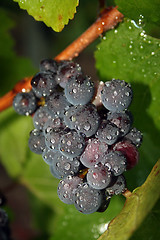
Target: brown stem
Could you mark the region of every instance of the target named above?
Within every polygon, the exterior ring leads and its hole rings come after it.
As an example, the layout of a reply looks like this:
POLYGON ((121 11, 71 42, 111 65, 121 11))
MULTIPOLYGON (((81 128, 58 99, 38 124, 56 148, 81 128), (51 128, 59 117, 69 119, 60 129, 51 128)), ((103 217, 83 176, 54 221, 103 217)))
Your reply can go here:
POLYGON ((132 193, 127 189, 124 193, 123 191, 123 196, 126 198, 130 197, 132 193))
POLYGON ((105 9, 100 16, 84 33, 74 41, 63 51, 58 55, 55 58, 55 60, 70 60, 78 56, 81 51, 83 50, 89 45, 102 34, 102 33, 114 28, 118 23, 122 21, 123 17, 123 15, 118 11, 116 7, 114 8, 105 9))
MULTIPOLYGON (((118 23, 122 21, 123 17, 123 16, 117 9, 117 7, 113 8, 111 7, 106 9, 102 12, 97 20, 79 37, 73 42, 63 51, 58 55, 54 59, 58 61, 63 60, 72 60, 73 58, 78 56, 80 52, 86 48, 89 45, 104 32, 114 28, 118 23)), ((18 82, 12 90, 2 97, 0 99, 0 112, 6 109, 12 105, 12 102, 14 97, 17 93, 22 91, 24 89, 28 92, 31 88, 31 84, 30 84, 32 77, 28 77, 21 80, 23 81, 18 82)))

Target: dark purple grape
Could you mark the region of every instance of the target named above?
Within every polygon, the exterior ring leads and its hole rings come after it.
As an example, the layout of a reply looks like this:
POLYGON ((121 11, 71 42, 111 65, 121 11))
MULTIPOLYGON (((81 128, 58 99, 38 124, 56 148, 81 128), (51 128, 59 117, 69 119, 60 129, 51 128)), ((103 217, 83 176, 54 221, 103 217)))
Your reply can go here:
POLYGON ((96 108, 93 104, 87 104, 89 105, 81 106, 77 107, 77 111, 73 114, 71 119, 72 121, 72 125, 73 127, 78 133, 83 134, 87 137, 90 137, 95 134, 99 126, 100 122, 100 118, 96 108))
POLYGON ((42 131, 35 129, 31 131, 30 134, 29 140, 28 144, 31 151, 37 154, 42 154, 45 148, 45 138, 42 131))
POLYGON ((64 121, 67 127, 70 127, 68 128, 73 129, 74 127, 74 121, 75 123, 74 119, 73 115, 74 115, 79 107, 80 106, 71 106, 67 108, 64 113, 64 121))
POLYGON ((7 225, 8 220, 8 216, 6 212, 6 211, 1 208, 0 209, 0 227, 5 227, 6 223, 7 225))
POLYGON ((80 157, 80 162, 81 160, 82 164, 88 168, 93 167, 94 165, 99 163, 101 155, 108 152, 108 145, 104 142, 102 142, 98 139, 89 139, 89 140, 86 147, 84 151, 80 157))
POLYGON ((129 133, 125 136, 125 139, 131 141, 136 147, 140 147, 141 143, 142 143, 143 137, 142 133, 136 128, 135 127, 131 129, 129 133))
POLYGON ((80 185, 79 185, 76 190, 75 192, 74 199, 74 204, 77 210, 81 212, 82 213, 86 214, 90 214, 95 212, 100 208, 103 198, 102 192, 99 190, 95 189, 91 187, 90 187, 88 183, 84 183, 80 185))
POLYGON ((56 171, 53 166, 52 164, 48 167, 50 167, 50 171, 54 178, 55 177, 57 179, 62 179, 62 176, 57 174, 59 173, 57 172, 56 171))
POLYGON ((73 77, 72 76, 66 85, 65 90, 65 95, 68 101, 73 105, 84 105, 90 102, 94 94, 94 85, 93 83, 88 76, 78 75, 80 76, 73 77))
POLYGON ((78 158, 70 158, 63 155, 59 152, 57 152, 54 158, 54 161, 52 161, 52 165, 55 171, 55 173, 56 173, 63 178, 64 177, 68 176, 69 175, 74 175, 79 171, 80 167, 80 162, 78 158))
POLYGON ((73 176, 69 175, 67 177, 60 181, 58 187, 57 191, 59 199, 63 202, 67 204, 73 204, 74 200, 74 195, 77 188, 79 184, 82 184, 83 180, 77 176, 73 176))
POLYGON ((23 92, 19 93, 14 97, 13 102, 13 107, 16 112, 21 115, 25 115, 27 116, 32 114, 36 111, 37 107, 37 99, 33 93, 33 91, 29 91, 31 92, 23 92))
POLYGON ((70 157, 76 157, 82 154, 83 151, 85 146, 85 139, 75 131, 73 130, 72 130, 67 133, 63 135, 62 136, 60 139, 59 149, 61 153, 65 156, 70 157))
POLYGON ((55 75, 52 73, 42 72, 37 73, 33 78, 32 77, 31 84, 32 88, 35 94, 38 98, 45 97, 51 95, 55 89, 55 88, 57 84, 55 80, 55 75))
POLYGON ((110 186, 105 189, 106 195, 108 195, 109 193, 110 196, 114 195, 118 195, 122 193, 126 190, 126 181, 124 176, 123 175, 119 175, 116 179, 116 180, 113 185, 110 186))
POLYGON ((52 129, 48 132, 45 135, 45 142, 47 147, 54 152, 59 151, 59 147, 60 141, 61 136, 64 134, 64 129, 62 128, 56 128, 52 129))
POLYGON ((40 64, 40 72, 44 72, 49 71, 54 73, 57 74, 58 66, 57 67, 57 62, 55 60, 51 59, 45 59, 41 61, 40 64))
POLYGON ((121 152, 117 151, 110 151, 109 153, 105 154, 103 154, 101 158, 102 158, 101 161, 104 165, 105 166, 109 169, 108 170, 112 172, 114 176, 116 176, 120 175, 126 170, 127 162, 126 158, 121 152))
POLYGON ((95 166, 88 169, 87 177, 87 181, 89 185, 93 188, 97 189, 101 189, 100 190, 105 188, 110 184, 111 180, 111 172, 109 171, 108 170, 105 166, 101 164, 99 164, 95 165, 95 166))
POLYGON ((107 115, 107 120, 108 120, 117 126, 119 129, 121 137, 126 135, 129 131, 131 127, 132 122, 131 113, 127 112, 129 111, 124 112, 125 111, 117 113, 115 112, 109 112, 107 115))
POLYGON ((42 155, 42 157, 46 164, 47 163, 49 165, 51 165, 55 158, 56 153, 51 150, 47 147, 46 147, 43 152, 42 155))
POLYGON ((131 87, 129 83, 126 83, 123 79, 122 81, 118 79, 112 79, 114 80, 105 82, 105 84, 101 92, 101 97, 102 103, 109 111, 114 112, 120 112, 128 108, 132 100, 132 91, 131 87))
POLYGON ((106 194, 108 193, 104 190, 102 190, 103 192, 103 199, 101 205, 97 211, 98 212, 102 212, 106 211, 107 207, 108 208, 111 198, 112 197, 108 195, 110 194, 106 194))
POLYGON ((96 136, 100 141, 105 142, 109 145, 111 145, 115 143, 118 139, 120 136, 119 128, 114 124, 108 121, 103 120, 96 134, 96 136))
POLYGON ((64 128, 64 124, 62 119, 58 117, 54 118, 49 118, 45 123, 43 129, 44 136, 47 136, 48 133, 53 130, 59 128, 63 129, 64 128))
POLYGON ((65 88, 65 87, 67 83, 70 79, 71 77, 75 77, 81 74, 82 74, 81 68, 79 64, 75 63, 72 61, 61 61, 59 62, 58 63, 58 69, 57 73, 56 78, 57 83, 63 88, 65 88))
POLYGON ((2 192, 0 192, 0 206, 1 206, 5 205, 6 201, 6 199, 2 192))
POLYGON ((54 93, 47 98, 46 101, 45 106, 46 106, 49 113, 50 114, 55 118, 56 117, 62 117, 64 116, 64 112, 67 107, 71 105, 70 104, 66 99, 63 92, 56 92, 54 93))
POLYGON ((35 128, 39 130, 43 130, 43 128, 45 124, 48 120, 49 119, 51 119, 51 117, 48 112, 46 108, 47 107, 41 106, 35 113, 33 117, 33 123, 35 128))

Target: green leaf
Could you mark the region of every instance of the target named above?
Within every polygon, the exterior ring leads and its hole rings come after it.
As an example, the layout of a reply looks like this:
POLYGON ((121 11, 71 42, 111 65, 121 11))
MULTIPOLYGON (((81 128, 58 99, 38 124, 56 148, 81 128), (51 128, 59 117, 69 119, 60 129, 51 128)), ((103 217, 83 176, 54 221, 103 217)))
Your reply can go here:
POLYGON ((130 239, 131 240, 141 240, 143 239, 148 240, 152 240, 159 239, 160 235, 160 230, 159 226, 160 220, 160 207, 159 209, 160 203, 160 199, 156 204, 155 206, 138 229, 133 235, 130 239))
POLYGON ((35 18, 35 20, 42 21, 49 27, 52 27, 54 31, 58 31, 57 32, 61 31, 64 27, 64 25, 68 24, 69 19, 73 19, 74 15, 76 11, 76 7, 78 6, 79 2, 78 0, 29 0, 14 0, 14 1, 19 3, 20 8, 27 10, 29 14, 35 18))
MULTIPOLYGON (((147 29, 151 26, 152 27, 155 25, 160 26, 160 10, 159 12, 160 6, 160 1, 158 0, 152 0, 154 1, 146 0, 132 0, 128 1, 122 0, 115 0, 115 1, 118 6, 118 10, 121 12, 127 17, 131 19, 135 20, 135 25, 136 23, 138 27, 142 27, 147 29)), ((152 29, 149 30, 152 31, 152 29)))
POLYGON ((151 210, 157 201, 160 197, 160 160, 156 163, 156 164, 152 170, 152 171, 143 185, 135 190, 131 195, 131 196, 127 198, 125 205, 120 214, 114 219, 112 221, 109 226, 107 230, 99 239, 100 240, 114 240, 112 239, 121 240, 127 240, 132 234, 140 225, 144 219, 151 210))
POLYGON ((22 172, 26 160, 28 145, 28 140, 29 132, 31 131, 32 127, 32 120, 28 117, 22 116, 18 116, 13 110, 12 108, 0 113, 0 133, 1 131, 0 138, 0 159, 3 164, 8 172, 10 176, 17 178, 22 172))
POLYGON ((30 61, 29 60, 22 57, 17 56, 14 49, 14 45, 15 45, 12 37, 9 31, 13 28, 14 24, 12 19, 8 17, 6 11, 0 8, 0 22, 2 23, 0 29, 0 65, 1 77, 1 81, 3 81, 3 84, 1 84, 0 92, 0 96, 4 95, 7 92, 13 88, 16 83, 24 77, 32 75, 35 71, 30 61))

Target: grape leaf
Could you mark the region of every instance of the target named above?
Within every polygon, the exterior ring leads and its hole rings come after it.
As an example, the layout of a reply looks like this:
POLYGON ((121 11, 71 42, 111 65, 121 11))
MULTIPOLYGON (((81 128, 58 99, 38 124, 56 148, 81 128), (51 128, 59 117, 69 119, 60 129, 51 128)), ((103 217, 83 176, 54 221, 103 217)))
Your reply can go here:
POLYGON ((152 31, 151 26, 153 29, 154 25, 160 26, 160 10, 159 12, 160 6, 160 1, 158 0, 152 0, 154 1, 146 0, 132 0, 128 1, 122 0, 115 0, 115 1, 118 6, 118 10, 121 12, 127 17, 131 19, 135 20, 135 25, 136 23, 138 27, 142 27, 146 30, 148 31, 148 30, 152 31))
POLYGON ((18 116, 13 110, 12 108, 0 113, 0 133, 1 131, 0 138, 0 159, 3 164, 8 172, 10 176, 14 177, 15 178, 21 175, 23 167, 25 163, 26 159, 28 144, 28 140, 29 132, 30 132, 32 128, 31 119, 23 116, 18 116))
POLYGON ((159 160, 154 167, 151 172, 144 184, 140 187, 134 190, 134 191, 131 195, 126 201, 125 205, 120 214, 114 219, 112 221, 109 225, 108 229, 107 230, 99 239, 100 240, 114 240, 112 239, 121 240, 127 240, 139 226, 144 219, 160 197, 160 160, 159 160))
POLYGON ((159 222, 160 224, 160 207, 159 209, 160 203, 160 199, 156 204, 152 210, 148 215, 144 221, 134 234, 132 236, 130 239, 131 240, 143 240, 141 239, 150 240, 159 239, 160 233, 159 222))
POLYGON ((79 2, 78 0, 71 0, 73 1, 67 0, 53 0, 55 1, 49 0, 14 0, 14 1, 19 3, 20 8, 27 10, 29 14, 35 18, 35 20, 42 21, 48 26, 53 28, 53 30, 59 32, 60 30, 61 32, 64 27, 64 25, 68 24, 69 19, 73 18, 76 11, 76 7, 78 6, 79 2))

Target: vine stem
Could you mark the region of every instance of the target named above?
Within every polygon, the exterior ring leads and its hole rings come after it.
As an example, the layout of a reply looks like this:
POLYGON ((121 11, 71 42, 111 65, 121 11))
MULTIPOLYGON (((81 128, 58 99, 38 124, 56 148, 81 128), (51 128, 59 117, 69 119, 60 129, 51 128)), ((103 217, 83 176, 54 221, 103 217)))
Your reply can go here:
MULTIPOLYGON (((118 23, 122 21, 123 17, 123 14, 118 11, 116 6, 115 8, 110 7, 102 11, 100 15, 98 18, 83 34, 74 41, 65 49, 59 54, 54 59, 58 61, 63 60, 72 60, 73 58, 78 56, 80 52, 81 52, 97 38, 103 33, 109 30, 114 28, 118 23)), ((19 92, 24 91, 29 91, 31 88, 31 84, 30 84, 32 77, 26 77, 16 84, 12 90, 0 98, 0 112, 6 109, 12 105, 13 99, 15 95, 19 92)))

